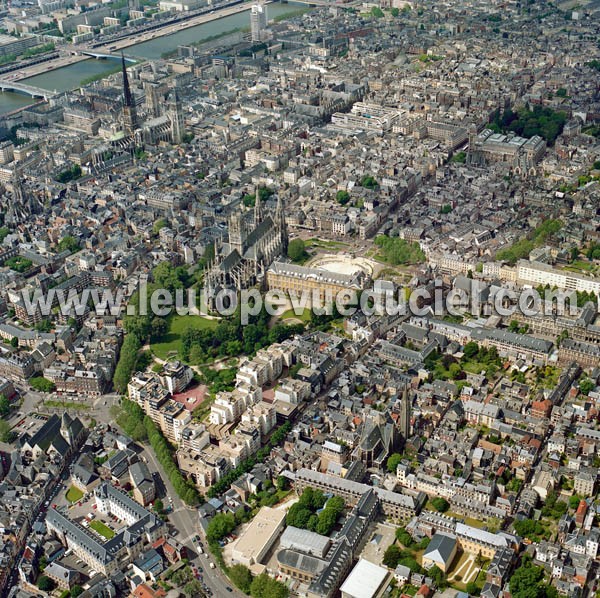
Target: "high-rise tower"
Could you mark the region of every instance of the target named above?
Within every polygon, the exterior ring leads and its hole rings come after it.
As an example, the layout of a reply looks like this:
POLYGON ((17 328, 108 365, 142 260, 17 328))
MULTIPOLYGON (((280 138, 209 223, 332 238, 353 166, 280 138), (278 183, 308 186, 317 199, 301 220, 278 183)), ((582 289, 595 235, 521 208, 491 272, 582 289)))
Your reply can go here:
POLYGON ((254 42, 261 41, 263 37, 263 33, 267 27, 267 17, 266 6, 260 2, 251 6, 251 40, 254 42))

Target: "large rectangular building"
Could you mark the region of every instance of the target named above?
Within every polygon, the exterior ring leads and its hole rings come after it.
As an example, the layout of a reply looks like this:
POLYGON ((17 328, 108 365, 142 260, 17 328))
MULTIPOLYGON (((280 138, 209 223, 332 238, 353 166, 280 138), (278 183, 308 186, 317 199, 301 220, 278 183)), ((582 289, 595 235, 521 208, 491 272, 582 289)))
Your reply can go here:
POLYGON ((345 291, 359 291, 365 287, 366 281, 366 276, 363 271, 353 274, 337 273, 322 269, 303 266, 281 262, 274 262, 267 271, 266 279, 268 290, 279 290, 285 292, 295 292, 300 295, 304 291, 308 291, 312 297, 313 290, 321 302, 328 293, 335 299, 338 292, 345 291))
POLYGON ((479 328, 472 331, 472 340, 486 347, 496 347, 500 356, 507 357, 514 359, 522 359, 530 362, 541 363, 545 364, 549 357, 553 346, 552 342, 527 335, 514 333, 507 330, 487 329, 479 328))
POLYGON ((273 545, 275 541, 279 536, 284 526, 286 511, 282 509, 263 507, 249 525, 243 533, 237 540, 232 551, 232 559, 234 563, 249 566, 260 562, 266 555, 273 545))
POLYGON ((534 286, 547 285, 565 290, 584 292, 582 291, 593 292, 598 296, 600 295, 600 280, 588 277, 565 270, 561 270, 540 262, 520 260, 517 265, 517 282, 521 284, 526 284, 534 286))
POLYGON ((140 555, 147 544, 152 544, 165 534, 166 524, 153 513, 147 510, 126 494, 105 482, 94 491, 98 511, 106 514, 111 513, 128 523, 128 527, 124 528, 112 538, 106 541, 53 508, 48 511, 46 522, 48 531, 55 534, 62 544, 71 549, 77 557, 84 561, 91 568, 109 577, 140 555))
POLYGON ((351 505, 357 504, 361 497, 370 490, 374 490, 379 499, 383 513, 393 520, 402 520, 417 515, 427 500, 427 496, 421 492, 413 496, 402 494, 377 487, 377 488, 335 476, 321 473, 303 467, 296 474, 295 480, 297 493, 301 493, 305 488, 310 487, 320 489, 324 492, 339 496, 351 505))

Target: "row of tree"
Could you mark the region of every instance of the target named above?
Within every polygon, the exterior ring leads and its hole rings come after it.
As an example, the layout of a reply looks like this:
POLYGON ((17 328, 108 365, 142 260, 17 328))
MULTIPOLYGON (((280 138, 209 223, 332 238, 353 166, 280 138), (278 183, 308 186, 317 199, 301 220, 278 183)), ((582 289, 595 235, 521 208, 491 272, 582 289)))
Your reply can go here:
POLYGON ((165 438, 150 417, 145 414, 139 405, 132 401, 123 398, 121 409, 115 409, 114 416, 118 424, 128 436, 138 442, 148 440, 158 460, 178 495, 186 504, 195 505, 200 501, 200 497, 195 487, 187 480, 183 476, 179 470, 175 461, 172 447, 165 438))
POLYGON ((192 483, 184 478, 180 471, 174 458, 172 448, 150 417, 144 416, 144 424, 150 444, 157 458, 179 497, 188 505, 194 505, 200 503, 200 496, 197 490, 192 483))
POLYGON ((13 436, 10 423, 5 419, 9 414, 11 409, 11 405, 9 399, 4 395, 0 393, 0 442, 10 442, 13 436))
POLYGON ((127 386, 136 367, 139 351, 141 347, 141 342, 138 336, 134 333, 130 333, 125 336, 120 352, 119 360, 117 364, 113 378, 113 383, 116 390, 120 393, 124 394, 127 390, 127 386))

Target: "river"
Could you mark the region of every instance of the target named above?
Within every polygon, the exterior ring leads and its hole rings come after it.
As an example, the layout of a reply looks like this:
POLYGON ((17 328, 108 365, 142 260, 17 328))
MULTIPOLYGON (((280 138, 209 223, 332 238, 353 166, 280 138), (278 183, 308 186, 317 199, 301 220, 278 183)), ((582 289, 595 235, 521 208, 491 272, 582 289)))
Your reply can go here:
MULTIPOLYGON (((145 42, 128 47, 124 52, 129 55, 152 60, 160 58, 164 53, 174 50, 180 45, 188 45, 242 27, 250 27, 249 10, 180 31, 145 42)), ((90 77, 113 72, 118 58, 101 60, 90 59, 44 73, 24 80, 28 84, 50 90, 63 91, 75 89, 80 85, 82 81, 90 77)), ((18 93, 6 92, 0 92, 0 114, 8 112, 33 102, 32 98, 18 93)), ((268 5, 268 18, 272 19, 281 15, 293 12, 305 6, 300 4, 275 2, 268 5)))

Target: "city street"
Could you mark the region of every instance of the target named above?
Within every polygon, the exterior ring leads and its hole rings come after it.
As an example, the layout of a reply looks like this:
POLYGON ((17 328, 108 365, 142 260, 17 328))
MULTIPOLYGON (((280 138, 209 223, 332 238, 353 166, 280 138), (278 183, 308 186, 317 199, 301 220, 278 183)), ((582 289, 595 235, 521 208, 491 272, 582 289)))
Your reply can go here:
POLYGON ((146 461, 150 471, 159 473, 161 481, 157 483, 159 494, 163 491, 165 495, 162 499, 166 507, 170 501, 174 510, 169 515, 169 520, 178 533, 175 539, 186 547, 190 560, 191 565, 203 568, 203 581, 212 592, 212 595, 219 598, 230 595, 242 598, 244 595, 236 589, 224 575, 218 566, 214 569, 210 569, 209 563, 215 561, 208 550, 208 546, 198 522, 196 509, 187 507, 178 496, 169 480, 164 474, 151 448, 145 446, 141 454, 146 461), (204 554, 199 554, 193 538, 197 535, 201 536, 204 547, 204 554))
MULTIPOLYGON (((177 531, 176 540, 186 546, 191 565, 202 568, 202 582, 206 584, 214 596, 220 597, 229 595, 241 598, 243 594, 236 590, 217 565, 215 570, 209 568, 209 563, 214 561, 211 554, 206 552, 208 547, 198 522, 196 509, 187 507, 179 498, 168 478, 164 474, 162 469, 151 448, 143 445, 143 451, 139 454, 146 462, 151 472, 156 472, 155 479, 158 495, 166 506, 171 505, 173 510, 169 515, 169 521, 177 531), (196 535, 202 537, 205 552, 201 556, 193 540, 196 535)), ((115 425, 109 410, 111 406, 118 403, 120 395, 112 393, 100 397, 94 400, 92 409, 85 411, 80 415, 89 415, 104 423, 115 425)), ((42 409, 42 404, 46 394, 21 388, 21 394, 23 401, 19 413, 24 414, 47 410, 42 409)), ((63 495, 68 486, 63 483, 57 485, 49 500, 53 501, 61 491, 63 495)), ((14 426, 22 416, 15 413, 11 421, 14 426)), ((10 445, 0 446, 1 450, 10 450, 10 445)), ((64 502, 64 496, 60 495, 60 503, 64 502)))

